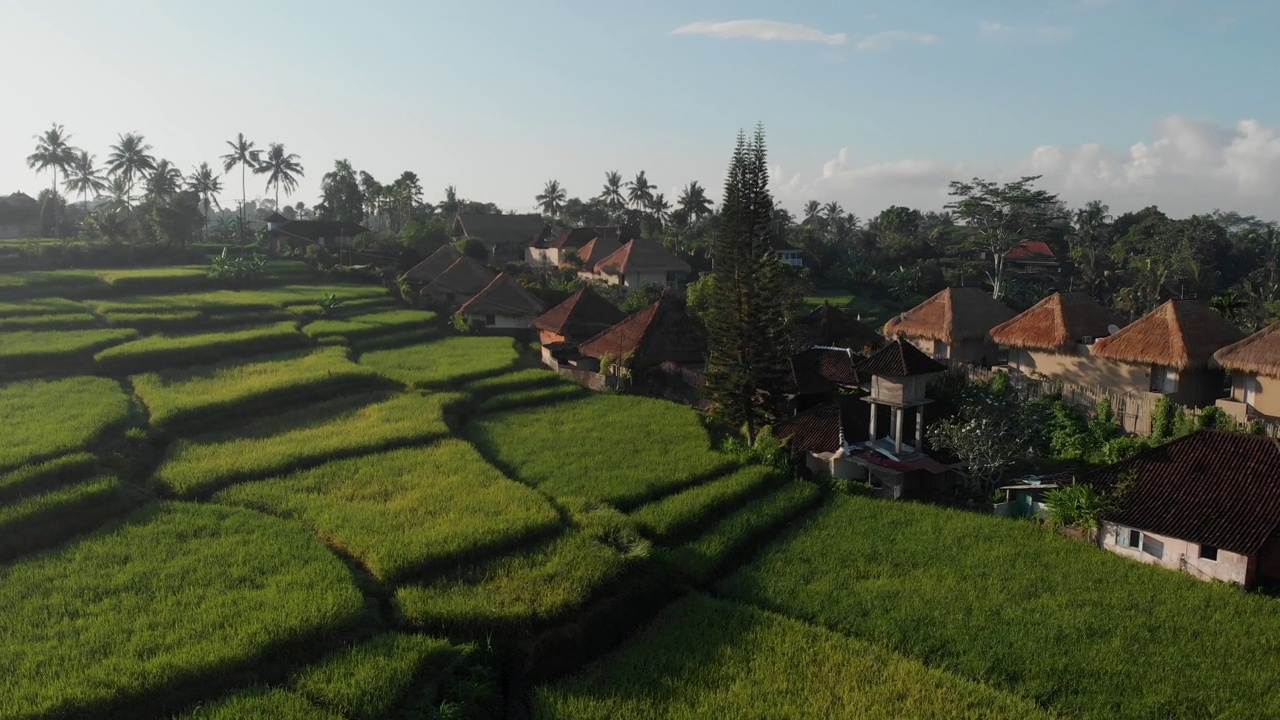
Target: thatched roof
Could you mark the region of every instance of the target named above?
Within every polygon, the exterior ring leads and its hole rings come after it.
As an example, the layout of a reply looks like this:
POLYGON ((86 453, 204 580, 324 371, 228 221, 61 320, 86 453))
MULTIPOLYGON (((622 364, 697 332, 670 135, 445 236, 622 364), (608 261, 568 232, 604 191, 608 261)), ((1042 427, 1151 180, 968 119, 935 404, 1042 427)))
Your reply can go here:
POLYGON ((690 272, 691 268, 689 264, 669 251, 656 241, 640 239, 635 239, 628 242, 615 252, 599 261, 593 269, 598 273, 605 273, 624 277, 628 272, 662 272, 669 271, 690 272))
POLYGON ((1280 378, 1280 321, 1237 342, 1219 349, 1213 357, 1222 367, 1231 370, 1280 378))
POLYGON ((1112 360, 1141 364, 1161 365, 1181 370, 1208 368, 1215 351, 1243 339, 1243 333, 1202 302, 1197 300, 1170 300, 1113 335, 1099 340, 1093 347, 1093 355, 1112 360))
POLYGON ((453 245, 446 243, 427 258, 416 265, 404 274, 403 278, 417 283, 424 284, 432 282, 463 256, 453 245))
POLYGON ((847 347, 859 350, 867 347, 878 348, 884 345, 885 340, 881 335, 846 312, 825 302, 805 316, 797 320, 796 324, 801 334, 812 343, 821 345, 847 347))
POLYGON ((947 367, 927 356, 912 344, 900 338, 895 338, 871 356, 859 362, 855 367, 860 376, 876 375, 897 378, 940 373, 946 371, 947 367))
POLYGON ((610 237, 598 237, 591 240, 578 250, 578 256, 582 263, 582 268, 589 271, 594 269, 595 264, 619 250, 622 246, 617 240, 610 237))
POLYGON ((1110 312, 1087 293, 1071 292, 1053 294, 1011 319, 991 329, 990 336, 997 343, 1010 347, 1057 351, 1068 351, 1084 337, 1102 338, 1108 335, 1115 321, 1110 312))
POLYGON ((614 326, 626 317, 624 313, 588 287, 584 288, 533 321, 533 327, 563 336, 571 341, 581 341, 598 335, 603 330, 614 326))
POLYGON ((993 327, 1012 318, 1015 313, 983 290, 975 287, 947 288, 913 308, 891 319, 885 324, 882 334, 888 337, 902 335, 941 341, 950 344, 962 341, 983 339, 993 327))
POLYGON ((682 364, 699 364, 704 362, 707 349, 705 335, 700 326, 682 309, 664 297, 580 345, 581 355, 598 359, 606 355, 619 359, 634 352, 633 367, 650 367, 669 361, 682 364))
POLYGON ((482 290, 461 306, 460 312, 469 315, 502 315, 512 317, 526 316, 531 319, 541 313, 545 308, 542 302, 505 273, 500 273, 482 290))
POLYGON ((462 256, 433 281, 423 288, 422 294, 443 299, 449 295, 464 295, 469 297, 478 293, 490 284, 494 277, 490 271, 469 257, 462 256))

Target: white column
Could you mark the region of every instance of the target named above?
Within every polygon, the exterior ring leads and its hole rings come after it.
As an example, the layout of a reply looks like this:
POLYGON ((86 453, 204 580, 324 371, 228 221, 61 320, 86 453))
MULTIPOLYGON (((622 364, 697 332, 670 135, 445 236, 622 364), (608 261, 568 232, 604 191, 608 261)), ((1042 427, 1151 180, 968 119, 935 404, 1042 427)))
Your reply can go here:
POLYGON ((878 407, 874 400, 869 403, 871 407, 870 426, 870 435, 869 440, 873 442, 877 439, 878 407))
POLYGON ((900 455, 902 451, 902 444, 903 428, 905 412, 904 408, 894 407, 894 438, 895 454, 900 455))
POLYGON ((924 451, 924 406, 922 405, 917 407, 916 424, 916 450, 922 454, 924 451))

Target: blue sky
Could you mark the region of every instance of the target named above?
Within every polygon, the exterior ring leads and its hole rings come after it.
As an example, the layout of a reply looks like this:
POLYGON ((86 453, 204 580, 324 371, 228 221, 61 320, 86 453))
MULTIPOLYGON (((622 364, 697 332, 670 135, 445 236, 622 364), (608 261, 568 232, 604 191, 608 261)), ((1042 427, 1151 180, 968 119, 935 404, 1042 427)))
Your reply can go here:
MULTIPOLYGON (((0 143, 0 192, 36 190, 48 181, 24 167, 35 135, 56 120, 74 135, 73 142, 102 157, 118 132, 141 131, 160 155, 187 169, 224 152, 224 141, 242 131, 261 146, 276 140, 301 156, 308 175, 294 200, 316 203, 319 178, 340 156, 386 180, 409 168, 420 175, 430 200, 455 183, 464 196, 526 209, 547 178, 558 178, 573 195, 595 194, 607 169, 629 176, 643 168, 664 192, 697 178, 717 196, 736 130, 762 121, 767 129, 778 197, 795 208, 806 199, 835 200, 866 216, 891 203, 940 206, 949 179, 1044 172, 1046 185, 1076 204, 1097 196, 1121 210, 1156 202, 1182 214, 1226 206, 1280 218, 1280 96, 1272 90, 1280 60, 1280 3, 1237 0, 858 1, 601 3, 399 2, 128 2, 0 0, 0 25, 11 31, 0 51, 9 86, 0 143)), ((223 198, 239 194, 237 178, 223 198)))

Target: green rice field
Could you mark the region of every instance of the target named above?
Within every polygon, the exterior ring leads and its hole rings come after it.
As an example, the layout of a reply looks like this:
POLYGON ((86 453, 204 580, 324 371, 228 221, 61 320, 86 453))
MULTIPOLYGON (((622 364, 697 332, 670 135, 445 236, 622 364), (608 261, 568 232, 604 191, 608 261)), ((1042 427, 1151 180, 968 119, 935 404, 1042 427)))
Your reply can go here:
POLYGON ((59 455, 86 449, 105 439, 110 431, 125 424, 130 415, 130 399, 118 382, 104 378, 81 376, 57 380, 33 380, 0 385, 0 416, 7 420, 4 442, 0 444, 0 469, 17 467, 59 455))
POLYGON ((413 387, 440 387, 496 374, 512 368, 518 357, 512 339, 498 337, 451 337, 436 342, 399 349, 370 352, 363 355, 360 360, 361 364, 392 379, 413 387))

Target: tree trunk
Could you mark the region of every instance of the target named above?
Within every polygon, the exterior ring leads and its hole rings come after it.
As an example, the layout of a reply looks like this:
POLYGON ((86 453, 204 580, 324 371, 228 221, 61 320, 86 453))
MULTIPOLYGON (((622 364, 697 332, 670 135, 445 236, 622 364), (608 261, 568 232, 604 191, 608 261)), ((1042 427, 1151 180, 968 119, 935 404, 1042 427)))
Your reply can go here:
POLYGON ((245 243, 245 229, 246 225, 245 210, 247 202, 247 195, 245 175, 245 163, 242 158, 242 202, 240 210, 241 223, 239 227, 240 243, 243 247, 245 243))

